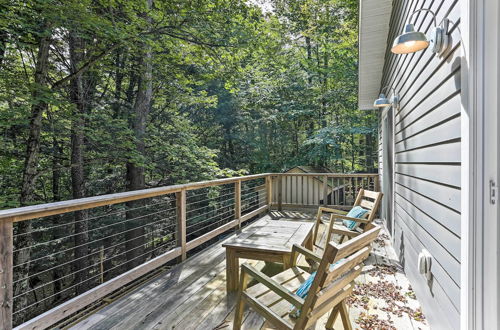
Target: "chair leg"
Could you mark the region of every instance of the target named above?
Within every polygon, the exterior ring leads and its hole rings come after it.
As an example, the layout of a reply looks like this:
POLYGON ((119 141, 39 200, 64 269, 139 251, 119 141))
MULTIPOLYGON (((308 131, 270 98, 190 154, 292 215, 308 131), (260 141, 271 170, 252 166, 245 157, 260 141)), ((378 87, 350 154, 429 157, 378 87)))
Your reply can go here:
POLYGON ((339 314, 340 309, 338 304, 333 308, 331 313, 329 317, 325 326, 325 328, 329 330, 333 330, 333 326, 336 319, 339 314))
POLYGON ((347 330, 352 330, 352 326, 350 320, 346 304, 345 305, 345 301, 342 301, 340 304, 340 313, 344 329, 347 330))
POLYGON ((243 299, 241 294, 238 294, 237 302, 235 310, 235 315, 233 325, 233 330, 240 330, 242 325, 245 303, 243 299))
POLYGON ((237 302, 235 310, 235 315, 233 325, 233 330, 237 330, 241 329, 241 325, 242 325, 245 302, 243 298, 243 291, 245 291, 248 285, 249 276, 248 275, 245 271, 242 271, 240 277, 240 283, 238 291, 237 302))

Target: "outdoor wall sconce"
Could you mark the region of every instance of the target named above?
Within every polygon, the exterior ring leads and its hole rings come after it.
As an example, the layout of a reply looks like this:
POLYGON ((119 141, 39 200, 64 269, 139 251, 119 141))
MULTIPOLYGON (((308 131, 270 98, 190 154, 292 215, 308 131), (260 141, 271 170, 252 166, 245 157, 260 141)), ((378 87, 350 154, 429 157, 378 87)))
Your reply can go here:
POLYGON ((406 25, 404 33, 398 36, 394 41, 391 51, 396 54, 404 54, 413 53, 424 49, 430 46, 433 53, 441 55, 448 47, 449 38, 447 34, 449 22, 448 18, 444 18, 439 26, 437 25, 435 13, 429 9, 420 9, 413 12, 407 21, 410 21, 413 15, 419 12, 424 11, 430 12, 433 16, 434 27, 429 36, 426 36, 423 32, 415 31, 414 25, 410 23, 406 25))
POLYGON ((390 87, 393 91, 393 95, 391 99, 389 100, 385 95, 383 92, 389 88, 389 86, 385 86, 381 91, 381 94, 380 94, 378 99, 376 99, 373 106, 376 108, 382 108, 393 105, 391 106, 394 108, 398 108, 399 104, 399 97, 396 92, 394 88, 390 87))

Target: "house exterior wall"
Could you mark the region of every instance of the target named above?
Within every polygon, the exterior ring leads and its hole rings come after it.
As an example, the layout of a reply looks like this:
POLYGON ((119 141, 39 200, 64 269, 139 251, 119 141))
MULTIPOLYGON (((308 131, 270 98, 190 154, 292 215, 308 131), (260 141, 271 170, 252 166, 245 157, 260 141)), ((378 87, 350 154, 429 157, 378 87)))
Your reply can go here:
MULTIPOLYGON (((461 172, 461 111, 460 60, 463 51, 460 45, 460 6, 458 0, 394 0, 381 88, 388 85, 394 88, 400 97, 400 107, 394 113, 394 193, 393 197, 394 217, 393 241, 398 254, 431 326, 438 329, 458 329, 460 325, 460 278, 461 218, 460 214, 461 172), (420 8, 427 8, 436 12, 438 25, 445 16, 450 19, 451 45, 442 58, 433 53, 429 48, 413 54, 397 55, 390 52, 393 39, 402 32, 410 14, 420 8), (419 251, 426 249, 433 255, 432 270, 432 280, 428 280, 418 272, 417 262, 419 251)), ((412 17, 417 31, 430 32, 433 27, 432 14, 421 12, 412 17)), ((381 163, 384 146, 380 139, 379 159, 381 163)))

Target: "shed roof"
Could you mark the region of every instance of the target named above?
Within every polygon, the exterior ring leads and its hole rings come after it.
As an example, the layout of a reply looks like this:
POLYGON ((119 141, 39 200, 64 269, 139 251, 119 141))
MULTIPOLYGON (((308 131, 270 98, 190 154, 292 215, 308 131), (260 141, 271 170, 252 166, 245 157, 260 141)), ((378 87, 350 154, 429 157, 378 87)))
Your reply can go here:
POLYGON ((381 88, 381 83, 382 77, 389 30, 389 25, 392 8, 392 0, 360 0, 359 25, 359 50, 358 83, 358 108, 364 110, 369 110, 373 109, 373 102, 377 97, 381 88))
POLYGON ((300 169, 301 170, 306 173, 331 173, 333 172, 329 169, 325 167, 321 166, 296 166, 284 171, 287 172, 288 172, 296 168, 300 169))

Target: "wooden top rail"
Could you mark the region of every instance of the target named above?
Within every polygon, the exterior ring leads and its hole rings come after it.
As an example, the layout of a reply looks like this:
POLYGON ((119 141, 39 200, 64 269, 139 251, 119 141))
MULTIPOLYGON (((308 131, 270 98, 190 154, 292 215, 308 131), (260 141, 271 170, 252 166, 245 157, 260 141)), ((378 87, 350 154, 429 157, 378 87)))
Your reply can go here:
POLYGON ((380 175, 377 173, 365 173, 359 174, 355 173, 351 174, 326 173, 273 173, 269 175, 276 176, 325 176, 331 178, 362 178, 373 177, 377 177, 380 175))
POLYGON ((246 176, 226 178, 192 183, 154 188, 104 195, 64 201, 23 207, 4 210, 0 211, 0 220, 5 219, 10 219, 15 222, 81 210, 131 201, 141 199, 154 197, 178 192, 184 190, 193 190, 207 187, 214 186, 267 177, 269 173, 250 175, 246 176))
POLYGON ((103 206, 116 204, 141 199, 154 197, 178 192, 184 190, 193 190, 208 187, 267 177, 272 176, 325 176, 331 178, 354 178, 377 177, 379 174, 346 174, 324 173, 265 173, 260 174, 219 179, 176 185, 125 192, 84 198, 17 208, 4 210, 0 210, 0 220, 5 219, 9 219, 15 222, 71 212, 103 206))

